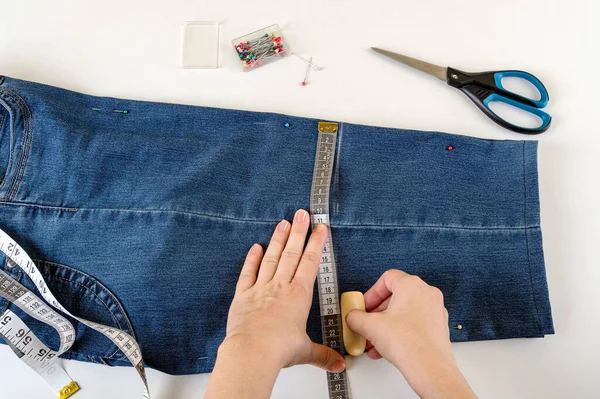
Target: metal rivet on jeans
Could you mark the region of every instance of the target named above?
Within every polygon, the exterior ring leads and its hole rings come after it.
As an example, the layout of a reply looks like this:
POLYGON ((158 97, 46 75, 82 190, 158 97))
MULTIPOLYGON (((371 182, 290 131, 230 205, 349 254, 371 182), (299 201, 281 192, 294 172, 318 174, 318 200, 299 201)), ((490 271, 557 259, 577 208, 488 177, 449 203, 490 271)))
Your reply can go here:
POLYGON ((11 269, 17 266, 17 265, 12 259, 8 258, 6 261, 6 264, 7 268, 11 269))
POLYGON ((457 324, 455 328, 459 330, 462 330, 463 326, 461 324, 457 324))

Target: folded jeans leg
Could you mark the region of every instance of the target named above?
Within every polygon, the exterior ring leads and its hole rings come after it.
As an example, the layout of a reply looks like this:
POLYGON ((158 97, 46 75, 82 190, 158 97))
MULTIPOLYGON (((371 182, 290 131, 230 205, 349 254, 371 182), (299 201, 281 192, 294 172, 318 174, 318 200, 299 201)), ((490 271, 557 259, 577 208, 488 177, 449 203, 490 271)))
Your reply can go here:
MULTIPOLYGON (((6 176, 0 188, 0 226, 45 265, 58 264, 89 276, 108 290, 141 345, 146 365, 176 375, 211 371, 225 330, 227 313, 246 252, 255 241, 266 246, 276 225, 283 218, 290 220, 298 207, 308 209, 319 120, 285 115, 97 97, 6 77, 0 86, 0 162, 6 176)), ((340 291, 367 290, 387 268, 400 268, 442 289, 450 319, 451 340, 460 341, 543 336, 554 332, 545 276, 537 183, 537 143, 533 141, 490 140, 447 134, 340 123, 330 199, 332 231, 340 291)), ((100 359, 110 365, 127 365, 78 331, 77 360, 100 359)), ((322 341, 316 293, 306 329, 313 340, 322 341)), ((74 292, 58 285, 56 295, 72 299, 74 292)), ((49 278, 56 277, 59 269, 48 267, 49 278)), ((110 312, 97 315, 114 322, 110 312)), ((90 299, 89 308, 100 303, 90 299)))

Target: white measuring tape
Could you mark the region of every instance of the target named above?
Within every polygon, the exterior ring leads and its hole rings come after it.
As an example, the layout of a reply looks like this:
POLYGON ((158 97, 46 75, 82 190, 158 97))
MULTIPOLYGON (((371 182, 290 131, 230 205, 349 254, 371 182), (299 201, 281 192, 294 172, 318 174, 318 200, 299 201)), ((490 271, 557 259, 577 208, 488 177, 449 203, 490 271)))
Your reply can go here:
MULTIPOLYGON (((336 266, 332 241, 329 214, 329 196, 337 136, 338 123, 329 122, 318 122, 318 137, 310 199, 311 219, 313 227, 317 224, 326 224, 328 231, 328 237, 323 250, 318 275, 318 286, 323 344, 334 349, 343 355, 345 354, 342 333, 342 324, 339 303, 339 297, 336 266)), ((340 373, 327 373, 328 390, 330 399, 350 399, 346 370, 340 373)))
POLYGON ((50 351, 14 313, 8 310, 0 318, 0 334, 17 356, 40 375, 57 393, 60 399, 68 398, 79 389, 57 362, 58 356, 67 351, 75 341, 75 331, 71 323, 51 307, 56 309, 106 336, 122 351, 136 369, 144 384, 143 393, 143 399, 149 399, 150 395, 141 352, 139 346, 133 337, 119 329, 92 322, 73 315, 62 306, 49 289, 40 272, 27 254, 13 239, 0 229, 0 249, 14 264, 19 266, 30 278, 46 301, 45 302, 0 269, 0 295, 18 307, 29 315, 51 326, 58 332, 60 339, 60 348, 58 352, 50 351), (48 306, 46 302, 53 306, 48 306))
POLYGON ((65 399, 69 397, 79 390, 78 386, 68 375, 57 361, 58 353, 53 351, 43 344, 18 316, 8 309, 0 317, 0 335, 19 358, 42 377, 47 383, 58 395, 58 399, 65 399))

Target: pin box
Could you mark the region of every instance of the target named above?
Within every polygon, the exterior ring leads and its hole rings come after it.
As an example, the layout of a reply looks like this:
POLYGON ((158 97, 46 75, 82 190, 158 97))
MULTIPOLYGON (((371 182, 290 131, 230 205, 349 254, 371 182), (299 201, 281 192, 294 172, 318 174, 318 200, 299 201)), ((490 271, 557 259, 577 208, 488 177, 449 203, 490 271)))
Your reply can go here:
POLYGON ((243 70, 246 72, 268 64, 286 57, 292 53, 280 32, 279 24, 275 24, 267 27, 237 38, 232 40, 232 44, 241 62, 243 70))

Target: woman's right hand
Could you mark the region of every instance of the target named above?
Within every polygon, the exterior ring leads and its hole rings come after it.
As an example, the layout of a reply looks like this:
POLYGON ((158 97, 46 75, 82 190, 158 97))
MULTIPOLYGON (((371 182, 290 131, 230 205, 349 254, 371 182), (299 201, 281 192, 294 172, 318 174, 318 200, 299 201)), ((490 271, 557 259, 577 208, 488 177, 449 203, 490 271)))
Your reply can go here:
POLYGON ((422 398, 477 398, 459 370, 454 358, 449 338, 448 313, 444 306, 442 294, 440 290, 427 284, 417 276, 410 275, 399 270, 388 270, 379 279, 364 295, 367 312, 354 310, 349 313, 346 320, 349 328, 367 339, 367 355, 373 359, 385 358, 397 367, 414 390, 422 398))

